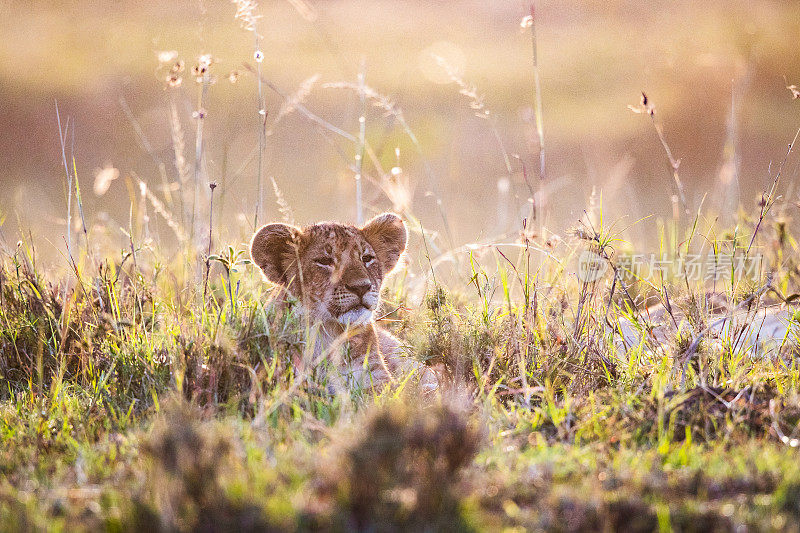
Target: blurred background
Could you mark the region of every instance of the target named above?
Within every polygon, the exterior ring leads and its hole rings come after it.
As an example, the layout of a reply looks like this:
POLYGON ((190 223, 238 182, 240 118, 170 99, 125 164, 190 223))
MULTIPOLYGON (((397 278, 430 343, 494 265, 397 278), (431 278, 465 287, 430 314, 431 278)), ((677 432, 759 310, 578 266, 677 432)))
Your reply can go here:
MULTIPOLYGON (((207 218, 208 182, 216 181, 214 232, 221 238, 243 243, 253 228, 257 197, 260 122, 257 80, 251 69, 261 68, 267 121, 262 166, 264 204, 260 222, 289 217, 301 224, 326 219, 356 222, 356 165, 362 92, 366 98, 363 200, 365 216, 390 208, 413 214, 428 230, 440 232, 442 249, 518 233, 535 197, 537 220, 527 226, 538 233, 563 235, 588 210, 602 205, 604 221, 623 219, 624 236, 637 243, 655 239, 653 221, 672 216, 676 189, 669 161, 649 115, 632 113, 645 91, 679 168, 691 213, 703 204, 710 216, 732 217, 739 204, 750 210, 773 176, 800 122, 800 105, 786 85, 800 84, 800 4, 793 1, 538 1, 534 15, 546 159, 545 176, 540 176, 532 38, 529 2, 510 1, 298 0, 262 1, 253 8, 263 61, 255 62, 256 35, 237 14, 237 4, 224 0, 27 2, 0 0, 0 217, 3 240, 13 244, 21 233, 34 235, 41 254, 55 259, 63 249, 67 220, 67 185, 56 113, 57 100, 63 130, 69 120, 65 148, 68 161, 74 154, 86 224, 98 233, 92 246, 117 240, 137 224, 142 236, 166 244, 189 225, 194 179, 200 183, 197 218, 207 218), (195 175, 197 112, 203 109, 203 165, 195 175), (204 96, 194 68, 204 53, 212 57, 204 96), (280 211, 271 177, 292 213, 280 211), (368 89, 359 90, 359 73, 368 89)), ((790 196, 798 167, 791 157, 781 187, 790 196)), ((71 214, 74 234, 81 230, 80 214, 73 203, 71 214)))

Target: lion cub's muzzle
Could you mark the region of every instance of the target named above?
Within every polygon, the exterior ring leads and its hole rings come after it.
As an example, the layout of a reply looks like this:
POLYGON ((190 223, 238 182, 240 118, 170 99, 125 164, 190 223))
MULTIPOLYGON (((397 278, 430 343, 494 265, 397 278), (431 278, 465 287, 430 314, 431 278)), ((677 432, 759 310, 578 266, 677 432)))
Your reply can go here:
POLYGON ((378 292, 370 280, 366 279, 353 282, 343 283, 337 286, 334 291, 330 308, 331 313, 341 324, 355 324, 366 323, 372 318, 372 314, 378 303, 378 292))

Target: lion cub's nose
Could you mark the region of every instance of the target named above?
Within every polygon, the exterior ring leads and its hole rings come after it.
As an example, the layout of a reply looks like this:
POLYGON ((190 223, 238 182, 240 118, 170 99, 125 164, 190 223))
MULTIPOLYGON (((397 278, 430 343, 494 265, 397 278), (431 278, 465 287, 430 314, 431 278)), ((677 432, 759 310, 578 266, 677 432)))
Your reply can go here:
POLYGON ((370 290, 371 286, 371 282, 368 280, 363 280, 352 283, 346 284, 346 288, 361 298, 370 290))

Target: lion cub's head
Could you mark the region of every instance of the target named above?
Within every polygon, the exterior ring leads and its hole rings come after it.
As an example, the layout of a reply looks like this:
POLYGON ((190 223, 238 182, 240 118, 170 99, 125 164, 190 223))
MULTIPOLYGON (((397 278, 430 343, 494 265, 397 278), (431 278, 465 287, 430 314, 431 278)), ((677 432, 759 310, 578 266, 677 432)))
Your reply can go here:
POLYGON ((290 293, 299 299, 313 318, 322 321, 336 321, 343 324, 362 324, 370 321, 378 304, 383 279, 396 265, 400 256, 405 250, 407 239, 407 229, 400 217, 391 213, 385 213, 374 218, 361 228, 337 223, 324 222, 301 228, 279 223, 265 225, 256 232, 251 242, 250 252, 254 263, 259 266, 268 280, 286 287, 290 293))

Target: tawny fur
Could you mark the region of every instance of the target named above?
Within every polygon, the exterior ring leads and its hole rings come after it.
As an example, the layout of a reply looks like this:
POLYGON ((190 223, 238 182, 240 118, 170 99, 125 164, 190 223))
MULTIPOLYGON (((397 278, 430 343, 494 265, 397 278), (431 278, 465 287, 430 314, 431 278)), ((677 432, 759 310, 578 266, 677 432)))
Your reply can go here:
POLYGON ((277 223, 265 225, 255 233, 251 242, 251 257, 269 281, 280 285, 301 302, 302 309, 320 329, 315 352, 324 356, 334 347, 341 344, 345 349, 340 366, 341 374, 351 386, 379 390, 388 383, 403 380, 411 372, 415 372, 422 388, 431 391, 439 386, 435 374, 427 367, 402 354, 399 341, 375 323, 374 314, 379 305, 383 280, 395 267, 406 247, 407 231, 404 222, 396 214, 386 213, 374 218, 361 228, 332 222, 322 222, 303 228, 277 223))
POLYGON ((641 312, 635 322, 623 317, 615 329, 618 346, 623 351, 639 345, 643 341, 648 345, 665 347, 673 344, 679 335, 690 341, 702 334, 708 342, 727 342, 734 351, 742 351, 752 356, 767 356, 776 355, 795 344, 795 336, 791 330, 791 321, 785 306, 764 306, 755 301, 748 305, 732 303, 724 294, 710 292, 694 299, 685 298, 671 303, 671 314, 661 302, 641 312))

